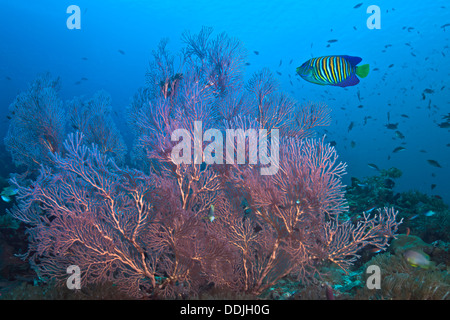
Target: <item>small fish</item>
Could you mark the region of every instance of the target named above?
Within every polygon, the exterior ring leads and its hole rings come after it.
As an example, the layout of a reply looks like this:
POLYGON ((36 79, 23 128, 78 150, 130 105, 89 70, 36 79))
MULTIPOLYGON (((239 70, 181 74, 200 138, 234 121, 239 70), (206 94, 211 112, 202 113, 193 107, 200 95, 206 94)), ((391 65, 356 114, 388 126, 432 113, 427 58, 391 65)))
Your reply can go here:
POLYGON ((397 147, 391 152, 396 153, 404 150, 407 149, 401 146, 397 147))
POLYGON ((280 60, 278 68, 279 67, 282 65, 282 60, 280 60))
POLYGON ((0 195, 3 201, 8 202, 10 202, 11 201, 13 196, 14 196, 18 193, 18 189, 11 186, 9 186, 4 188, 0 195))
POLYGON ((81 59, 86 61, 87 60, 89 59, 86 57, 82 57, 81 59))
POLYGON ((430 164, 430 165, 435 167, 442 168, 442 166, 435 160, 430 159, 426 161, 430 164))
POLYGON ((334 43, 338 41, 337 39, 332 39, 330 40, 326 41, 329 43, 334 43))
POLYGON ((371 253, 378 253, 382 251, 382 249, 376 247, 366 250, 371 253))
POLYGON ((439 28, 444 28, 445 30, 445 28, 450 26, 450 23, 448 23, 443 25, 439 28))
POLYGON ((405 137, 401 132, 397 130, 398 131, 395 131, 396 136, 400 139, 404 139, 405 137))
POLYGON ((441 128, 450 128, 450 122, 443 122, 437 125, 440 127, 441 128))
POLYGON ((350 132, 354 126, 354 122, 353 121, 349 124, 348 131, 349 132, 350 132))
POLYGON ((434 90, 427 88, 426 89, 425 88, 423 92, 429 94, 435 93, 434 92, 434 90))
POLYGON ((392 124, 394 123, 389 123, 385 125, 387 129, 393 130, 397 129, 398 125, 398 123, 392 124))
POLYGON ((342 55, 336 56, 324 56, 310 59, 295 70, 300 77, 309 82, 321 85, 328 85, 344 87, 357 85, 360 81, 358 77, 365 78, 369 72, 369 66, 368 64, 357 66, 362 60, 362 58, 358 57, 342 55))
POLYGON ((381 170, 374 164, 372 163, 369 163, 368 166, 373 169, 379 171, 381 170))
POLYGON ((417 251, 413 250, 407 250, 403 255, 409 264, 414 267, 418 267, 422 268, 427 269, 432 266, 432 263, 428 255, 422 252, 417 251))
POLYGON ((259 51, 254 51, 254 53, 255 55, 259 55, 259 51))
POLYGON ((409 116, 405 114, 401 114, 401 117, 405 118, 409 118, 409 116))
POLYGON ((293 61, 293 59, 291 59, 289 63, 289 65, 291 65, 293 61))
POLYGON ((83 81, 87 81, 89 79, 85 77, 82 77, 81 80, 83 81))
POLYGON ((125 55, 125 52, 124 51, 119 49, 118 51, 120 54, 125 55))
POLYGON ((437 213, 431 210, 430 210, 425 213, 423 214, 427 217, 430 217, 436 214, 437 213))
POLYGON ((363 3, 359 3, 352 8, 356 9, 362 6, 363 3))
MULTIPOLYGON (((330 146, 336 146, 337 145, 336 141, 330 141, 330 146)), ((449 143, 449 145, 450 145, 450 144, 449 143)))
POLYGON ((366 213, 370 213, 377 207, 375 206, 365 211, 366 213))
POLYGON ((276 72, 277 74, 281 76, 283 74, 281 72, 277 71, 276 72))
POLYGON ((356 144, 356 142, 355 141, 351 141, 351 147, 354 148, 355 148, 356 144))
POLYGON ((391 68, 395 65, 393 64, 391 64, 387 67, 390 68, 391 68))
POLYGON ((205 219, 211 221, 209 222, 213 222, 215 220, 215 216, 214 213, 215 209, 214 205, 211 205, 210 207, 210 211, 208 215, 205 219))
POLYGON ((363 184, 359 183, 356 185, 362 188, 367 188, 368 186, 368 184, 363 184))
POLYGON ((246 62, 245 65, 249 66, 251 64, 248 62, 246 62))

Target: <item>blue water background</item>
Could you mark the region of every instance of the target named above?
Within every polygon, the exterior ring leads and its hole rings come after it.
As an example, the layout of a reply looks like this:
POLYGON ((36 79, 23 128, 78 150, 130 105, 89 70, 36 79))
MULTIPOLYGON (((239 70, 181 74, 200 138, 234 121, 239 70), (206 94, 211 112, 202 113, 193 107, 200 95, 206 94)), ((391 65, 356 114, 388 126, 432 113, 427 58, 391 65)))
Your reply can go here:
POLYGON ((383 1, 365 2, 358 8, 353 7, 362 1, 247 1, 102 1, 61 0, 15 1, 0 0, 0 135, 4 138, 8 124, 7 116, 9 103, 40 73, 50 71, 52 75, 61 77, 62 85, 60 96, 64 101, 79 96, 89 97, 102 88, 111 94, 114 108, 120 115, 116 119, 128 143, 132 140, 121 113, 139 86, 143 85, 150 55, 162 37, 170 38, 169 47, 175 53, 182 47, 181 35, 186 29, 196 34, 202 26, 212 26, 217 34, 224 31, 241 40, 248 51, 246 77, 264 67, 270 68, 279 80, 280 88, 300 101, 313 101, 327 103, 332 110, 332 124, 325 130, 320 130, 319 135, 326 132, 328 141, 334 140, 341 160, 348 163, 348 173, 344 180, 348 184, 351 176, 362 177, 377 174, 366 164, 375 163, 381 168, 398 167, 404 174, 397 182, 396 191, 415 189, 428 194, 439 194, 450 203, 450 131, 437 126, 442 120, 442 116, 450 112, 450 27, 440 28, 450 22, 450 4, 449 0, 433 1, 383 1), (363 57, 363 63, 369 63, 372 71, 359 85, 347 88, 320 86, 297 80, 294 69, 312 56, 343 54, 363 57), (68 6, 74 4, 81 8, 81 30, 69 30, 66 25, 68 6), (378 5, 381 9, 381 29, 368 29, 366 22, 370 15, 365 11, 369 5, 378 5), (391 123, 398 123, 398 130, 407 137, 403 140, 396 137, 394 131, 386 128, 388 111, 391 123), (430 167, 426 159, 436 159, 443 168, 430 167), (392 153, 393 149, 402 145, 407 149, 398 153, 392 153), (422 94, 427 87, 435 91, 424 98, 422 94), (348 131, 351 121, 355 127, 348 131), (339 41, 330 44, 331 38, 339 41))

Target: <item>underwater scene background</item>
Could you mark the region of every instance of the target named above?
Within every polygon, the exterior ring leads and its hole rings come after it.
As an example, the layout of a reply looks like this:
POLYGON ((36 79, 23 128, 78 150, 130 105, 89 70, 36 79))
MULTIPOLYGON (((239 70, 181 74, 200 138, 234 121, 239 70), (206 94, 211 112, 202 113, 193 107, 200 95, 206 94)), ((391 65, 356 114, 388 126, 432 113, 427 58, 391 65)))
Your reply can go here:
POLYGON ((0 290, 2 299, 261 299, 284 300, 307 299, 450 299, 449 261, 450 221, 450 84, 450 4, 446 1, 146 1, 0 1, 0 27, 3 31, 0 52, 0 145, 0 186, 3 190, 0 217, 0 290), (204 129, 280 129, 280 170, 274 175, 260 176, 261 165, 239 167, 201 162, 185 166, 173 162, 171 132, 184 127, 195 142, 195 121, 202 121, 204 129), (310 68, 325 68, 329 79, 338 74, 335 56, 360 57, 370 70, 355 86, 321 85, 304 78, 297 69, 311 58, 328 57, 310 68), (81 289, 73 290, 66 285, 69 265, 79 266, 81 289), (375 265, 381 269, 381 288, 370 289, 368 267, 375 265))

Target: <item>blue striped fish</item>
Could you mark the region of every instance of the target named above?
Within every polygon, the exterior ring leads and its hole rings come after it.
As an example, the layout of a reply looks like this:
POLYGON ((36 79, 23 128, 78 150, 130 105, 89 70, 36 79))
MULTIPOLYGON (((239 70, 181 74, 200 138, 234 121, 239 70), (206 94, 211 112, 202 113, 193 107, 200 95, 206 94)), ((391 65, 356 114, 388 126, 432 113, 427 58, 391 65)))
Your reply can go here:
POLYGON ((309 82, 324 85, 340 86, 341 87, 354 86, 360 82, 357 76, 363 78, 367 76, 369 72, 369 66, 368 64, 357 66, 362 60, 363 58, 343 55, 339 55, 335 56, 328 56, 313 58, 307 61, 295 70, 304 79, 309 82))

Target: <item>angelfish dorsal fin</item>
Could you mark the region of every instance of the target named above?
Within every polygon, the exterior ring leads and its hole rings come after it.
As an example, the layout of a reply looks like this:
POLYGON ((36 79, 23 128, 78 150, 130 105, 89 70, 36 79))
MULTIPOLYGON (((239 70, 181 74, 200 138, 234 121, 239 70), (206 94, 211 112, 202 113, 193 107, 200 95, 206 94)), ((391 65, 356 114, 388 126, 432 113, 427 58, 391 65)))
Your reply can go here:
POLYGON ((362 60, 362 58, 353 56, 342 55, 339 57, 341 57, 348 61, 351 65, 356 67, 356 65, 360 63, 362 60))

